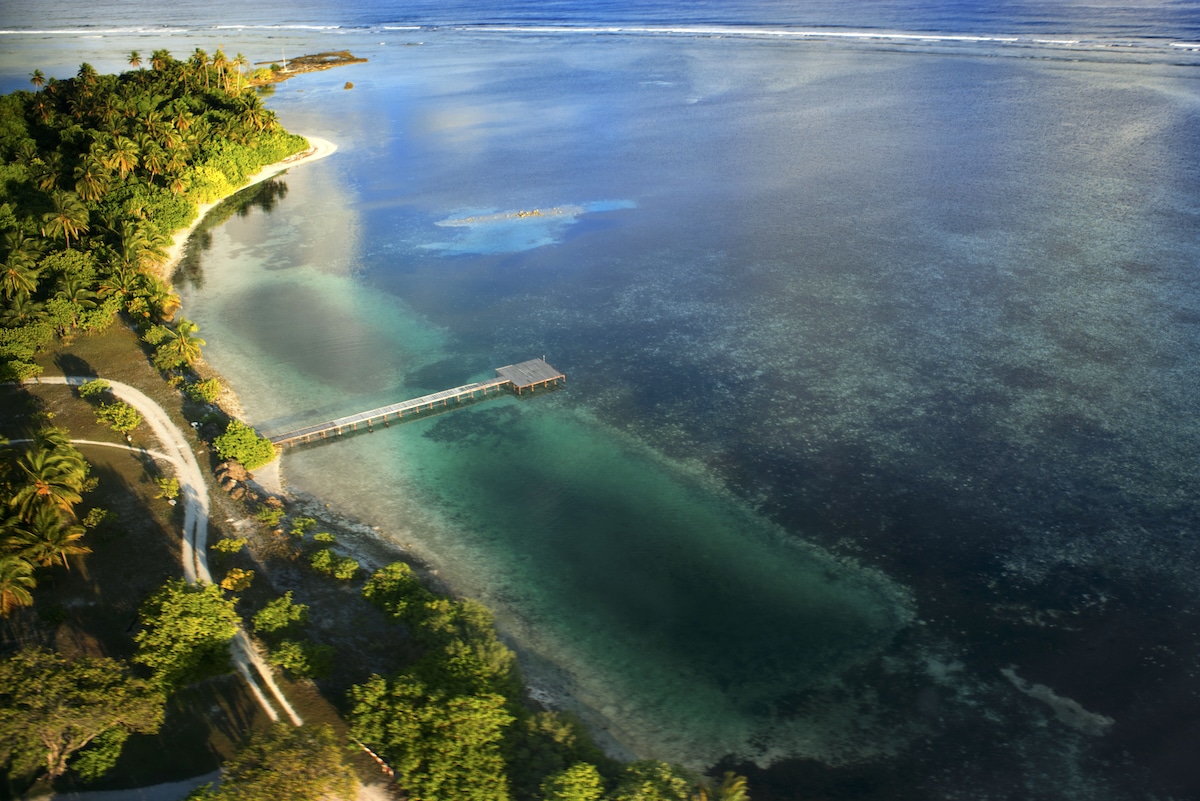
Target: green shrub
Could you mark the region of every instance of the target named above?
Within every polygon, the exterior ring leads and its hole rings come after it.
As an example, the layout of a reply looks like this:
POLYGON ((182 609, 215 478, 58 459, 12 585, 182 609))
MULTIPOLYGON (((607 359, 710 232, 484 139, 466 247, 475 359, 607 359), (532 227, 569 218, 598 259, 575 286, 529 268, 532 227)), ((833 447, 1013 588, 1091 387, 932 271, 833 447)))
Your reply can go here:
POLYGON ((327 677, 332 671, 334 648, 303 641, 284 640, 268 654, 267 661, 271 664, 296 677, 313 678, 327 677))
POLYGON ((167 327, 160 324, 151 325, 143 334, 141 339, 152 346, 157 346, 169 338, 173 332, 167 327))
POLYGON ((263 505, 259 509, 256 514, 256 519, 260 522, 273 526, 277 525, 284 514, 283 508, 263 505))
POLYGON ((114 431, 127 434, 136 429, 142 423, 142 418, 135 408, 122 401, 117 401, 113 403, 103 403, 94 411, 98 421, 107 425, 114 431))
POLYGON ((155 483, 159 490, 155 497, 157 499, 164 499, 173 500, 177 498, 180 492, 180 485, 177 477, 163 477, 154 478, 155 483))
POLYGON ((331 574, 337 557, 331 549, 326 548, 318 551, 312 554, 309 559, 310 563, 315 570, 324 573, 331 574))
POLYGON ((291 534, 299 538, 303 537, 305 532, 310 528, 316 525, 316 520, 310 517, 298 517, 293 520, 290 530, 291 534))
POLYGON ((356 577, 360 565, 353 559, 336 555, 331 549, 326 548, 313 553, 310 557, 310 565, 319 572, 331 575, 340 580, 351 580, 356 577))
POLYGON ((221 554, 227 554, 231 555, 239 552, 247 545, 247 538, 222 538, 211 545, 210 548, 221 554))
POLYGON ((240 619, 234 607, 234 600, 225 597, 217 586, 204 584, 190 585, 182 579, 175 579, 168 582, 141 606, 139 614, 144 628, 134 638, 139 647, 133 661, 143 664, 151 670, 155 682, 168 687, 180 687, 199 680, 227 672, 231 669, 229 643, 237 633, 240 619))
POLYGON ((347 557, 340 557, 336 562, 334 566, 333 574, 336 579, 347 581, 353 580, 358 575, 360 564, 354 559, 347 557))
POLYGON ((195 382, 187 385, 184 389, 185 394, 192 400, 199 403, 214 403, 217 399, 221 390, 221 386, 219 382, 216 378, 211 378, 206 380, 195 382))
POLYGON ((271 462, 277 455, 274 444, 268 439, 259 436, 253 428, 238 420, 230 420, 225 433, 215 438, 213 444, 222 460, 232 459, 238 461, 248 469, 252 470, 271 462))
POLYGON ((229 571, 225 577, 220 583, 221 588, 233 592, 240 592, 249 588, 255 574, 254 570, 247 570, 235 567, 229 571))
POLYGON ((81 521, 82 525, 87 529, 94 529, 105 523, 115 521, 117 518, 116 514, 108 510, 98 507, 91 508, 81 521))
POLYGON ((259 634, 272 634, 288 630, 305 624, 308 619, 308 606, 303 604, 295 604, 292 600, 292 592, 288 591, 285 595, 270 602, 261 610, 254 615, 253 622, 255 632, 259 634))
POLYGON ((110 391, 111 386, 108 381, 101 379, 93 379, 79 386, 78 391, 79 395, 83 398, 91 398, 98 397, 110 391))
POLYGON ((327 532, 321 532, 314 534, 314 541, 325 544, 332 544, 336 542, 336 538, 331 534, 327 532))

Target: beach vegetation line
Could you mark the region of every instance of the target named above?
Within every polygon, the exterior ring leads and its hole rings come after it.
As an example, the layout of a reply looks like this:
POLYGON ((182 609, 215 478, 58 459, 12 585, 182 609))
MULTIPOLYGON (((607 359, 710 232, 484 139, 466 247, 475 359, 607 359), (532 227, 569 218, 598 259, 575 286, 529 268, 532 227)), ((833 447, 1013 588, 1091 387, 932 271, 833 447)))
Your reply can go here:
MULTIPOLYGON (((148 60, 130 58, 137 68, 118 75, 100 75, 86 62, 72 78, 58 79, 33 71, 32 88, 0 96, 0 354, 0 379, 27 379, 41 373, 34 357, 59 341, 107 327, 120 312, 141 328, 168 323, 179 306, 178 297, 157 270, 165 262, 172 234, 193 222, 201 205, 232 193, 260 169, 306 149, 307 141, 284 130, 243 76, 247 60, 198 50, 185 60, 176 59, 159 49, 148 60)), ((162 352, 162 369, 185 367, 198 358, 201 339, 181 325, 167 328, 171 345, 162 352)))

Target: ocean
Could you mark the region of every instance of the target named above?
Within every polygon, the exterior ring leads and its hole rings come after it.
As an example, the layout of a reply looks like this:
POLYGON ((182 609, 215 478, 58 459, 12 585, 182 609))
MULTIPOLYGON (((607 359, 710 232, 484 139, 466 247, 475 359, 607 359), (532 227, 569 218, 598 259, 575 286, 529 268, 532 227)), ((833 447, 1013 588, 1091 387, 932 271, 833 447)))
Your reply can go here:
POLYGON ((1200 585, 1197 512, 1200 442, 1200 3, 1131 3, 538 3, 191 4, 67 3, 49 9, 18 1, 0 12, 0 89, 25 88, 32 69, 65 78, 85 59, 103 71, 122 70, 129 49, 243 52, 256 63, 345 48, 369 63, 293 78, 266 99, 288 129, 336 141, 338 153, 238 197, 239 213, 194 239, 176 285, 206 340, 205 358, 232 383, 252 424, 268 434, 490 377, 493 368, 541 356, 569 376, 563 389, 492 400, 283 455, 287 485, 379 530, 379 536, 432 565, 450 586, 491 606, 539 701, 579 713, 615 753, 746 771, 756 799, 1164 799, 1196 796, 1200 585))

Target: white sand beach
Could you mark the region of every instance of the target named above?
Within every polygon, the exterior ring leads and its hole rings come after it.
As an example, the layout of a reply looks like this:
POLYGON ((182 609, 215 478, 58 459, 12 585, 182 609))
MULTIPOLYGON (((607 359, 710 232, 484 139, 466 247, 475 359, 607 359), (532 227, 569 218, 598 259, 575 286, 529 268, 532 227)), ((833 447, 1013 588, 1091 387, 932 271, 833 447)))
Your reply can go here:
MULTIPOLYGON (((307 150, 267 166, 253 175, 241 186, 235 192, 262 182, 288 169, 322 159, 336 152, 337 148, 336 144, 320 137, 305 136, 310 146, 307 150)), ((171 245, 167 251, 167 258, 159 268, 160 275, 168 278, 181 260, 186 242, 209 211, 226 198, 222 197, 199 207, 197 216, 189 226, 176 232, 171 245)))

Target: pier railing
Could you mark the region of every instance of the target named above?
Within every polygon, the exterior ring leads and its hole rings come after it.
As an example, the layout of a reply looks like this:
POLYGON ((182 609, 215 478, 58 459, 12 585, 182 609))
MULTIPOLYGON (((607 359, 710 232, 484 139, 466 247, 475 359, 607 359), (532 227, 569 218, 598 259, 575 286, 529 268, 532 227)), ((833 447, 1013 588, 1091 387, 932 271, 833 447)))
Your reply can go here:
POLYGON ((357 431, 360 425, 372 430, 376 423, 387 424, 390 419, 402 420, 405 413, 418 413, 423 409, 434 410, 439 404, 446 408, 452 399, 460 405, 465 397, 474 400, 477 392, 486 397, 489 390, 508 388, 520 394, 525 390, 566 381, 566 376, 546 363, 544 359, 536 359, 496 369, 497 378, 486 381, 473 383, 399 402, 394 404, 323 422, 284 433, 270 438, 274 444, 286 447, 342 435, 345 431, 357 431))

